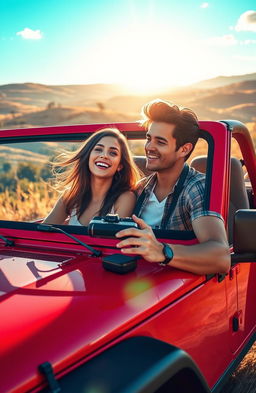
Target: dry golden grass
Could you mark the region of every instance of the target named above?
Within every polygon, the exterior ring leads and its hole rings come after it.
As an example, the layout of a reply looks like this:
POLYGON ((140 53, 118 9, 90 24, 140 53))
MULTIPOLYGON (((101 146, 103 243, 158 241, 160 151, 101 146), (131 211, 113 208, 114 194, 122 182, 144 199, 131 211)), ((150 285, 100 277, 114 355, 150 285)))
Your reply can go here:
POLYGON ((26 192, 22 191, 20 184, 18 183, 16 193, 10 192, 7 188, 4 193, 0 193, 0 218, 3 220, 26 221, 30 221, 39 219, 45 217, 49 212, 52 208, 58 196, 57 192, 53 190, 51 186, 46 183, 29 183, 28 188, 26 192))
POLYGON ((256 380, 255 382, 256 376, 256 342, 235 371, 231 376, 226 384, 223 388, 220 393, 256 393, 256 380))

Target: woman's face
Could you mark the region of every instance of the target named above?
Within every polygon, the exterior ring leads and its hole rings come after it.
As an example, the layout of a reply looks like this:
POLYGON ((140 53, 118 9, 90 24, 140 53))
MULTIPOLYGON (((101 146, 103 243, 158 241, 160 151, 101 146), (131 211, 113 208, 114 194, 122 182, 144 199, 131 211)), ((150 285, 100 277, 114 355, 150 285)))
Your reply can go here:
POLYGON ((99 177, 105 177, 109 178, 114 176, 116 172, 123 168, 120 163, 121 159, 121 148, 119 143, 117 139, 110 136, 105 137, 101 138, 99 142, 95 145, 90 154, 89 159, 89 168, 92 175, 99 177))

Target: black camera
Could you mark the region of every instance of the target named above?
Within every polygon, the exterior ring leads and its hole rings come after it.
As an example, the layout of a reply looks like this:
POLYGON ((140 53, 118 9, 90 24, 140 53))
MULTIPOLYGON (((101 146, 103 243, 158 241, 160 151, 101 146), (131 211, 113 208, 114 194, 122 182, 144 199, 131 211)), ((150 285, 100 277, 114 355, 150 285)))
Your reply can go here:
POLYGON ((119 214, 108 214, 105 216, 95 216, 90 222, 87 229, 90 236, 96 237, 115 238, 115 234, 120 231, 124 229, 131 228, 139 228, 137 224, 133 220, 133 219, 129 217, 123 218, 119 218, 119 214))

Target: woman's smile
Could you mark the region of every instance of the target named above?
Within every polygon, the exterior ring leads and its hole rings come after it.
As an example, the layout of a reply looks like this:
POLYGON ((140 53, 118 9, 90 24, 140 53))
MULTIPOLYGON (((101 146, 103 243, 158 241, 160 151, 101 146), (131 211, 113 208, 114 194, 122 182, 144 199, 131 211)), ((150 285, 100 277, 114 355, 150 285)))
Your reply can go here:
POLYGON ((108 169, 111 165, 105 162, 101 161, 97 161, 96 163, 95 161, 95 164, 98 168, 103 169, 108 169))

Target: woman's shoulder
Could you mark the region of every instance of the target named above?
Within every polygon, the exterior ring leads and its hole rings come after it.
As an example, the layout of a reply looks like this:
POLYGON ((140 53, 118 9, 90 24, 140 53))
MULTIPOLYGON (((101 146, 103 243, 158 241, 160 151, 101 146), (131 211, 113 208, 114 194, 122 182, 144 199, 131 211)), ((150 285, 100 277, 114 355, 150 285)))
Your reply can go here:
POLYGON ((121 201, 127 200, 136 199, 136 195, 134 191, 130 190, 126 190, 128 191, 125 191, 119 196, 117 200, 118 202, 121 201))
POLYGON ((131 216, 132 213, 136 202, 136 196, 134 192, 130 190, 124 192, 119 196, 114 205, 114 212, 118 214, 119 214, 120 217, 126 217, 131 216))

